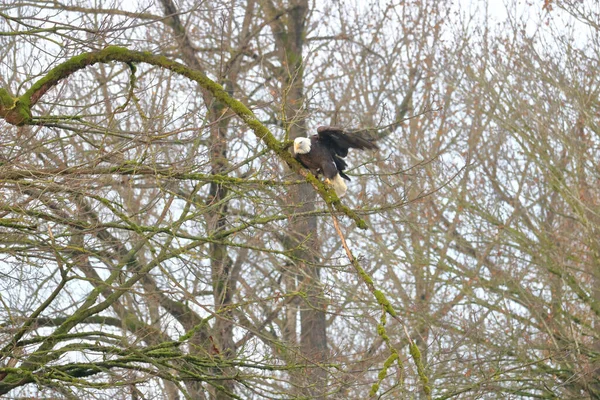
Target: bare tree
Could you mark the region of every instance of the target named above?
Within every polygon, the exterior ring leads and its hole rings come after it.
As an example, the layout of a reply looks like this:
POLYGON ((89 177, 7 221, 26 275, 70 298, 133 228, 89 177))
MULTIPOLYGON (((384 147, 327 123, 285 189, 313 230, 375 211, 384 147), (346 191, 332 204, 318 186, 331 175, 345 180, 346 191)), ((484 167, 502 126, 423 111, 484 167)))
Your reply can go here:
POLYGON ((375 3, 256 0, 202 2, 161 0, 117 7, 107 2, 70 2, 2 3, 0 14, 0 312, 0 393, 12 397, 107 398, 538 398, 599 399, 599 313, 597 216, 598 212, 597 39, 567 24, 597 32, 597 12, 589 2, 548 1, 541 5, 508 8, 502 19, 483 3, 469 9, 439 1, 375 3), (377 137, 382 151, 350 158, 352 183, 343 201, 295 163, 288 150, 292 138, 309 135, 319 124, 344 126, 377 137))

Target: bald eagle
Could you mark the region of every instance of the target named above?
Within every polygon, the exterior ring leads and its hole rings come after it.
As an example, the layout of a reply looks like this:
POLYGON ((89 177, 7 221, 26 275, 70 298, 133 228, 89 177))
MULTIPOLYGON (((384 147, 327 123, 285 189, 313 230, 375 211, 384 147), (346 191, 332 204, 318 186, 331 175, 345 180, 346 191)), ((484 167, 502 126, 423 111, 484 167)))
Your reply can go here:
POLYGON ((323 174, 325 178, 325 182, 331 185, 340 199, 345 195, 347 188, 344 179, 350 181, 350 179, 343 171, 346 169, 347 165, 344 159, 348 154, 349 148, 377 150, 378 146, 370 138, 362 137, 358 132, 344 132, 343 128, 328 126, 322 126, 317 129, 318 134, 309 138, 301 137, 295 139, 293 147, 294 157, 306 168, 316 175, 323 174))

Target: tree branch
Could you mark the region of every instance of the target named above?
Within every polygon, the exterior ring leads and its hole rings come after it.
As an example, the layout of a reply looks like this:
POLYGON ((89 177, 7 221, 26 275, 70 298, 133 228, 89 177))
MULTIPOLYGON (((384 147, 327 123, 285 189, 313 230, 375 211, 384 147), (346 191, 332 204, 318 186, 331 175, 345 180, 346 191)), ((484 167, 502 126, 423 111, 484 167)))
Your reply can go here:
POLYGON ((15 99, 4 89, 0 89, 0 117, 4 118, 8 123, 19 126, 32 124, 32 116, 31 109, 47 91, 74 73, 91 65, 116 61, 127 63, 142 62, 172 71, 196 82, 229 108, 248 125, 259 139, 295 172, 304 177, 306 181, 312 184, 315 189, 326 203, 355 221, 359 228, 366 229, 368 225, 354 211, 343 205, 333 190, 328 187, 300 165, 287 149, 289 143, 283 143, 277 140, 274 136, 243 103, 231 97, 222 86, 212 80, 200 71, 189 68, 177 62, 160 55, 155 55, 149 52, 132 51, 122 47, 110 46, 100 51, 84 53, 74 57, 52 69, 46 76, 39 80, 26 92, 21 96, 15 99))

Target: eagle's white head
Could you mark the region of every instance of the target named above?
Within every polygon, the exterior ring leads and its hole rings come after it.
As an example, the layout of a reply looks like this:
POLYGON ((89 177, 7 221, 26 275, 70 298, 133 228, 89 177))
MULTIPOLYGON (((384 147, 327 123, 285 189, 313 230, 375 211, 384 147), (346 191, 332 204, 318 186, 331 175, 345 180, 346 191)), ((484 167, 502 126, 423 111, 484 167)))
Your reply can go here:
POLYGON ((294 149, 294 153, 299 154, 305 154, 310 152, 311 148, 311 142, 309 138, 303 137, 299 137, 294 140, 294 144, 293 149, 294 149))

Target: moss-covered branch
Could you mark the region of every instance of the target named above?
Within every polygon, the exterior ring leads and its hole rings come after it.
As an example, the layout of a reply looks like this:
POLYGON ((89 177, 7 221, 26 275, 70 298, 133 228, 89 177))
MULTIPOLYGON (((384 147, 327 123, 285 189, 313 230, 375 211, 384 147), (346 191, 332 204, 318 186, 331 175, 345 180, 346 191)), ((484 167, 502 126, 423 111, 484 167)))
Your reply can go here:
POLYGON ((374 396, 379 388, 381 381, 384 379, 388 369, 394 361, 397 361, 399 367, 402 371, 402 363, 397 351, 391 344, 385 329, 386 319, 386 313, 393 317, 402 327, 406 336, 409 347, 409 351, 416 367, 419 378, 423 387, 423 391, 427 397, 427 399, 431 399, 431 385, 429 379, 426 374, 419 348, 410 336, 406 327, 389 301, 383 292, 376 288, 372 279, 361 266, 358 259, 354 256, 346 241, 335 214, 332 212, 332 216, 334 227, 340 238, 343 247, 349 260, 383 310, 383 314, 380 323, 377 327, 377 331, 379 335, 386 344, 390 351, 390 355, 384 364, 378 380, 371 388, 370 396, 374 396))
POLYGON ((116 61, 127 63, 145 63, 170 70, 198 83, 201 87, 211 93, 213 97, 225 105, 247 124, 258 138, 295 172, 303 176, 316 190, 326 203, 355 221, 360 229, 367 229, 366 223, 351 209, 343 205, 333 190, 328 187, 300 165, 287 149, 288 145, 277 140, 267 127, 262 124, 248 107, 228 94, 223 87, 209 78, 200 71, 189 68, 177 62, 160 55, 156 55, 149 52, 132 51, 125 48, 114 46, 110 46, 100 51, 84 53, 62 63, 51 70, 42 78, 36 82, 22 95, 16 98, 12 97, 5 89, 0 89, 0 117, 4 118, 8 123, 18 126, 32 124, 32 108, 47 91, 77 71, 98 63, 106 63, 116 61))

